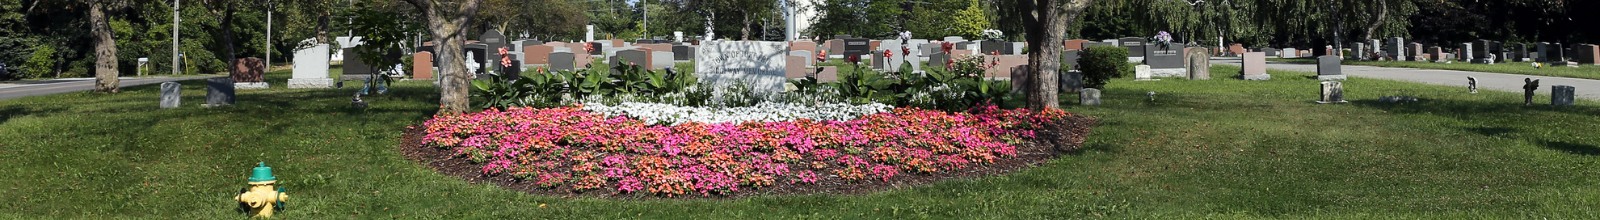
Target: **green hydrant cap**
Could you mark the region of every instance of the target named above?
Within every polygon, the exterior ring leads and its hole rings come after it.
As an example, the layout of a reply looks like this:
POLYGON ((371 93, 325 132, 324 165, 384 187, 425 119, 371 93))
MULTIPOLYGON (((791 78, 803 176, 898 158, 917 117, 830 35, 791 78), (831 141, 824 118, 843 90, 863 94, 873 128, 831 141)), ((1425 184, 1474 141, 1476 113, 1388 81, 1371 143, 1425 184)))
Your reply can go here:
POLYGON ((272 174, 271 167, 265 166, 264 162, 258 163, 258 167, 253 168, 252 173, 249 179, 248 178, 249 182, 254 182, 275 181, 275 178, 272 174))

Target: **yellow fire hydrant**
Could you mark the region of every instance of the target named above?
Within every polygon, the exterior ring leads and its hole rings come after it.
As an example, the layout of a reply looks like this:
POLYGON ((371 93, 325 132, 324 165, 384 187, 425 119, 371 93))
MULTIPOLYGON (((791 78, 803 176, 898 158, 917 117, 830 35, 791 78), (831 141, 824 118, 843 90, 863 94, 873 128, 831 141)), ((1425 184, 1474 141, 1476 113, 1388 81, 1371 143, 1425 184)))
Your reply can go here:
POLYGON ((270 218, 273 214, 275 208, 282 208, 287 196, 283 188, 275 188, 276 179, 272 174, 271 169, 262 162, 252 170, 252 173, 248 180, 250 187, 235 198, 238 201, 249 208, 249 212, 252 217, 266 218, 270 218))

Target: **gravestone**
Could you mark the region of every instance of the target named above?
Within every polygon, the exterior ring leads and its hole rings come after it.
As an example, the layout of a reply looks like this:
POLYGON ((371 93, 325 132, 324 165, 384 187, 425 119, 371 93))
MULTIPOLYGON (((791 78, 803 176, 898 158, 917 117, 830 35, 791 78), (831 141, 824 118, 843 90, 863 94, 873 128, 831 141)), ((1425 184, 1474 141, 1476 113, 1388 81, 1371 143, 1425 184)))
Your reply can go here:
POLYGON ((1062 69, 1077 70, 1079 69, 1079 61, 1081 51, 1075 50, 1070 50, 1062 52, 1062 60, 1061 67, 1062 69))
POLYGON ((1146 57, 1143 62, 1148 65, 1154 70, 1153 74, 1157 77, 1172 77, 1185 75, 1184 55, 1182 52, 1183 48, 1179 47, 1151 45, 1146 47, 1146 57))
POLYGON ((1318 79, 1323 81, 1334 80, 1345 80, 1346 76, 1342 74, 1341 59, 1336 56, 1330 56, 1326 55, 1324 56, 1319 56, 1317 69, 1318 75, 1318 79))
POLYGON ((1404 38, 1400 37, 1394 37, 1388 45, 1390 47, 1391 47, 1388 53, 1394 61, 1404 61, 1408 59, 1403 56, 1406 52, 1404 46, 1404 38))
POLYGON ((1139 60, 1130 59, 1130 61, 1136 62, 1141 61, 1146 55, 1147 50, 1146 49, 1147 44, 1144 40, 1144 38, 1132 37, 1126 37, 1118 40, 1120 46, 1128 48, 1129 54, 1129 58, 1139 58, 1139 60))
POLYGON ((1532 60, 1530 56, 1528 48, 1528 44, 1524 43, 1513 43, 1510 49, 1513 54, 1510 58, 1514 61, 1521 62, 1528 62, 1532 60))
POLYGON ((735 42, 731 41, 706 41, 698 48, 696 53, 698 57, 694 73, 699 77, 700 81, 719 87, 727 86, 736 83, 747 83, 753 91, 768 92, 780 92, 784 89, 786 60, 784 55, 787 51, 787 44, 783 42, 770 42, 748 41, 735 42))
MULTIPOLYGON (((810 51, 798 50, 800 51, 792 50, 787 53, 787 56, 797 56, 809 58, 812 58, 816 55, 810 51)), ((814 59, 807 59, 803 61, 805 62, 801 62, 802 67, 806 67, 813 66, 814 59)))
POLYGON ((269 87, 264 78, 266 65, 260 58, 250 57, 245 58, 240 58, 233 62, 234 68, 230 75, 236 84, 235 87, 239 89, 266 89, 269 87))
POLYGON ((1064 48, 1067 50, 1082 50, 1085 48, 1083 43, 1090 42, 1089 40, 1081 39, 1071 39, 1064 42, 1064 48))
POLYGON ((463 46, 466 54, 470 59, 466 60, 468 66, 474 66, 475 68, 468 69, 475 74, 484 74, 487 66, 488 46, 485 44, 467 44, 463 46))
POLYGON ((549 54, 548 58, 549 62, 549 69, 552 71, 567 71, 574 70, 575 60, 575 54, 570 52, 554 52, 549 54))
POLYGON ((947 63, 951 62, 951 56, 943 52, 938 52, 929 56, 929 65, 933 68, 946 69, 950 66, 947 63))
MULTIPOLYGON (((413 54, 412 70, 413 78, 419 80, 433 79, 433 69, 434 65, 433 58, 433 53, 426 51, 421 51, 413 54)), ((292 80, 290 86, 290 88, 296 88, 292 80)))
POLYGON ((1408 50, 1409 58, 1414 61, 1428 61, 1428 59, 1423 59, 1422 57, 1425 53, 1422 44, 1413 42, 1408 44, 1408 50))
POLYGON ((1270 48, 1259 48, 1255 51, 1259 51, 1262 52, 1264 56, 1271 57, 1275 57, 1280 56, 1279 53, 1280 52, 1278 49, 1270 48))
POLYGON ((800 50, 811 51, 817 51, 817 43, 812 41, 806 40, 802 40, 800 41, 796 41, 790 42, 790 46, 789 50, 794 51, 800 50))
POLYGON ((1587 64, 1596 65, 1600 65, 1600 46, 1592 44, 1577 44, 1574 49, 1577 62, 1587 64))
POLYGON ((669 51, 652 51, 649 58, 650 64, 649 68, 652 70, 662 70, 673 67, 675 63, 673 60, 674 54, 669 51))
POLYGON ((1086 42, 1082 44, 1085 49, 1094 47, 1103 46, 1119 46, 1113 43, 1101 42, 1086 42))
POLYGON ((1147 65, 1135 65, 1135 71, 1136 81, 1148 81, 1152 80, 1151 66, 1147 65))
POLYGON ((506 47, 508 41, 504 35, 496 30, 490 29, 479 35, 479 43, 485 45, 486 51, 498 51, 499 48, 506 47))
POLYGON ((1430 58, 1432 58, 1428 61, 1442 62, 1446 60, 1447 60, 1444 56, 1443 48, 1442 48, 1438 46, 1432 46, 1428 48, 1430 58))
POLYGON ((288 88, 331 88, 333 84, 329 74, 330 61, 328 44, 317 44, 310 47, 294 51, 292 74, 292 78, 288 80, 288 88))
POLYGON ((827 54, 831 56, 843 56, 845 45, 843 39, 831 39, 824 42, 827 44, 827 54))
POLYGON ((943 38, 943 41, 948 42, 962 42, 966 41, 963 37, 957 36, 948 36, 943 38))
POLYGON ((1096 106, 1101 104, 1101 93, 1099 89, 1091 88, 1085 88, 1080 90, 1080 104, 1087 106, 1096 106))
POLYGON ((1210 66, 1210 53, 1207 53, 1207 48, 1201 47, 1191 47, 1187 53, 1184 65, 1187 71, 1187 77, 1191 80, 1209 80, 1210 78, 1209 72, 1210 66))
POLYGON ((673 45, 672 50, 675 61, 688 61, 693 60, 694 56, 694 49, 692 46, 682 45, 673 45))
POLYGON ((1458 56, 1458 60, 1462 62, 1470 62, 1474 60, 1473 45, 1472 43, 1461 43, 1461 49, 1458 56))
POLYGON ((235 98, 234 83, 232 79, 225 77, 217 77, 215 78, 208 78, 206 82, 207 88, 206 103, 203 107, 217 107, 231 105, 235 104, 235 98))
POLYGON ((1575 87, 1571 86, 1563 85, 1553 85, 1552 88, 1551 102, 1553 106, 1569 106, 1573 105, 1575 94, 1575 87))
POLYGON ((649 65, 650 54, 646 50, 634 48, 636 49, 627 49, 616 51, 614 56, 610 57, 608 64, 614 67, 624 65, 642 65, 647 69, 649 65))
POLYGON ((177 82, 164 82, 160 84, 160 108, 166 109, 179 107, 181 104, 181 85, 177 82))
POLYGON ((1383 45, 1379 39, 1368 39, 1368 43, 1367 46, 1369 47, 1367 51, 1368 53, 1368 60, 1376 60, 1385 59, 1387 58, 1378 55, 1379 52, 1384 51, 1384 49, 1382 49, 1383 45))
POLYGON ((797 79, 806 78, 811 72, 807 71, 807 65, 806 63, 810 56, 798 56, 790 55, 785 57, 785 77, 789 79, 797 79))
POLYGON ((1365 43, 1356 42, 1353 47, 1355 58, 1358 60, 1366 60, 1368 59, 1367 55, 1368 51, 1366 47, 1365 43))
POLYGON ((942 52, 942 47, 941 43, 927 43, 923 44, 917 44, 919 56, 924 57, 930 57, 935 53, 942 52))
POLYGON ((1008 54, 1013 55, 1022 55, 1026 49, 1026 43, 1022 42, 1011 42, 1009 47, 1008 54))
POLYGON ((1009 54, 1009 45, 1007 42, 998 40, 985 40, 980 42, 980 48, 979 52, 985 55, 1002 54, 1009 54))
POLYGON ((544 45, 530 45, 528 46, 524 46, 523 53, 523 64, 532 66, 535 65, 549 65, 549 54, 555 52, 555 47, 544 45))
POLYGON ((1343 98, 1342 82, 1338 81, 1320 81, 1321 88, 1320 99, 1318 103, 1324 104, 1337 103, 1347 103, 1343 98))
POLYGON ((1261 52, 1247 52, 1242 56, 1241 69, 1241 73, 1240 77, 1245 80, 1270 80, 1271 76, 1266 72, 1265 61, 1265 55, 1261 52))
POLYGON ((1227 55, 1231 56, 1236 57, 1241 55, 1246 52, 1248 52, 1243 45, 1238 43, 1234 43, 1234 44, 1229 45, 1228 50, 1229 54, 1227 55))
POLYGON ((1078 92, 1083 89, 1083 75, 1081 71, 1075 70, 1069 71, 1059 71, 1058 86, 1059 84, 1058 91, 1065 93, 1073 93, 1078 92))
POLYGON ((1029 69, 1029 65, 1022 65, 1018 66, 1015 66, 1008 70, 1010 73, 1008 77, 1011 84, 1011 93, 1016 94, 1023 94, 1024 90, 1031 80, 1027 76, 1029 69))
MULTIPOLYGON (((587 42, 589 43, 583 43, 589 46, 584 52, 590 55, 604 55, 604 49, 607 48, 606 44, 599 42, 587 42)), ((574 53, 579 52, 577 51, 573 51, 574 53)))
POLYGON ((1554 54, 1549 50, 1553 49, 1551 44, 1546 42, 1540 42, 1536 44, 1536 52, 1534 53, 1534 57, 1536 62, 1549 62, 1554 61, 1549 58, 1554 54))
POLYGON ((1567 65, 1568 57, 1566 56, 1565 47, 1560 43, 1551 44, 1550 61, 1548 61, 1554 65, 1567 65))
POLYGON ((1490 56, 1494 63, 1503 63, 1507 57, 1505 53, 1503 42, 1495 41, 1487 41, 1486 44, 1486 49, 1487 54, 1492 54, 1496 56, 1490 56))
POLYGON ((871 43, 868 39, 862 38, 854 38, 850 39, 846 39, 842 41, 844 50, 842 54, 846 57, 859 56, 866 55, 872 52, 871 43))
POLYGON ((1299 58, 1298 51, 1298 49, 1294 48, 1283 48, 1280 53, 1280 58, 1299 58))

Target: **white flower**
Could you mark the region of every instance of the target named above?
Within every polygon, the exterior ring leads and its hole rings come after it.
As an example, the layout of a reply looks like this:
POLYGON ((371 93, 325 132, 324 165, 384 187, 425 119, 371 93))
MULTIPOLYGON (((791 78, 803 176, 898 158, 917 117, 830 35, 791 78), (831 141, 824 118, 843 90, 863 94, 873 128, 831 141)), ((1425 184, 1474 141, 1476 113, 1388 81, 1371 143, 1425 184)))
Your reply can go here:
POLYGON ((750 107, 688 107, 662 103, 625 102, 612 106, 597 102, 588 102, 583 105, 584 110, 611 117, 618 116, 633 117, 652 124, 667 124, 674 125, 686 122, 719 123, 766 122, 789 121, 801 119, 841 121, 850 120, 866 115, 887 112, 894 107, 878 103, 862 105, 854 105, 838 103, 826 103, 813 106, 791 103, 762 102, 750 107))

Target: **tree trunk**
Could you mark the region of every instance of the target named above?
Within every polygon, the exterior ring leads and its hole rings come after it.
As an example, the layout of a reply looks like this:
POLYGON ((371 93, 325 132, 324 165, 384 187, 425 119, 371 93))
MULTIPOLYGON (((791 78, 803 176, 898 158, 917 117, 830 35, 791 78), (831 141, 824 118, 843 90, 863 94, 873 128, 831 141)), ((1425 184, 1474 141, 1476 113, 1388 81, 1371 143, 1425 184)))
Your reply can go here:
POLYGON ((239 80, 241 76, 233 75, 237 72, 236 67, 238 64, 234 63, 237 61, 235 48, 234 45, 234 34, 231 28, 235 10, 235 5, 233 1, 225 1, 225 9, 220 26, 223 32, 223 43, 226 49, 224 58, 227 65, 225 68, 228 72, 231 79, 239 80))
POLYGON ((330 16, 326 13, 321 13, 317 19, 316 34, 315 38, 318 44, 326 44, 329 42, 328 37, 329 37, 328 33, 330 21, 330 16))
POLYGON ((98 3, 90 2, 90 14, 91 30, 95 44, 95 76, 96 80, 95 87, 95 91, 109 93, 115 93, 119 92, 119 75, 117 67, 117 50, 114 38, 110 29, 105 7, 104 3, 98 3))
POLYGON ((464 64, 464 54, 465 28, 469 26, 472 16, 476 15, 482 0, 470 0, 453 5, 442 4, 435 0, 405 0, 422 10, 427 20, 427 26, 433 39, 436 43, 440 66, 442 82, 440 82, 440 113, 458 113, 470 111, 469 88, 472 77, 464 64))
POLYGON ((1030 51, 1028 77, 1027 82, 1024 86, 1028 109, 1041 110, 1049 108, 1059 108, 1059 74, 1061 67, 1061 53, 1065 46, 1058 42, 1065 40, 1064 36, 1068 23, 1076 19, 1090 4, 1093 0, 1064 0, 1060 2, 1048 0, 1021 0, 1020 5, 1032 8, 1031 15, 1024 15, 1024 22, 1026 27, 1030 51))
POLYGON ((741 28, 741 40, 748 41, 750 34, 752 22, 750 16, 748 12, 743 12, 743 20, 741 28))
POLYGON ((1379 4, 1377 17, 1376 15, 1373 20, 1366 29, 1366 32, 1363 39, 1373 39, 1375 33, 1385 20, 1388 13, 1387 6, 1387 0, 1377 0, 1378 5, 1379 4))

